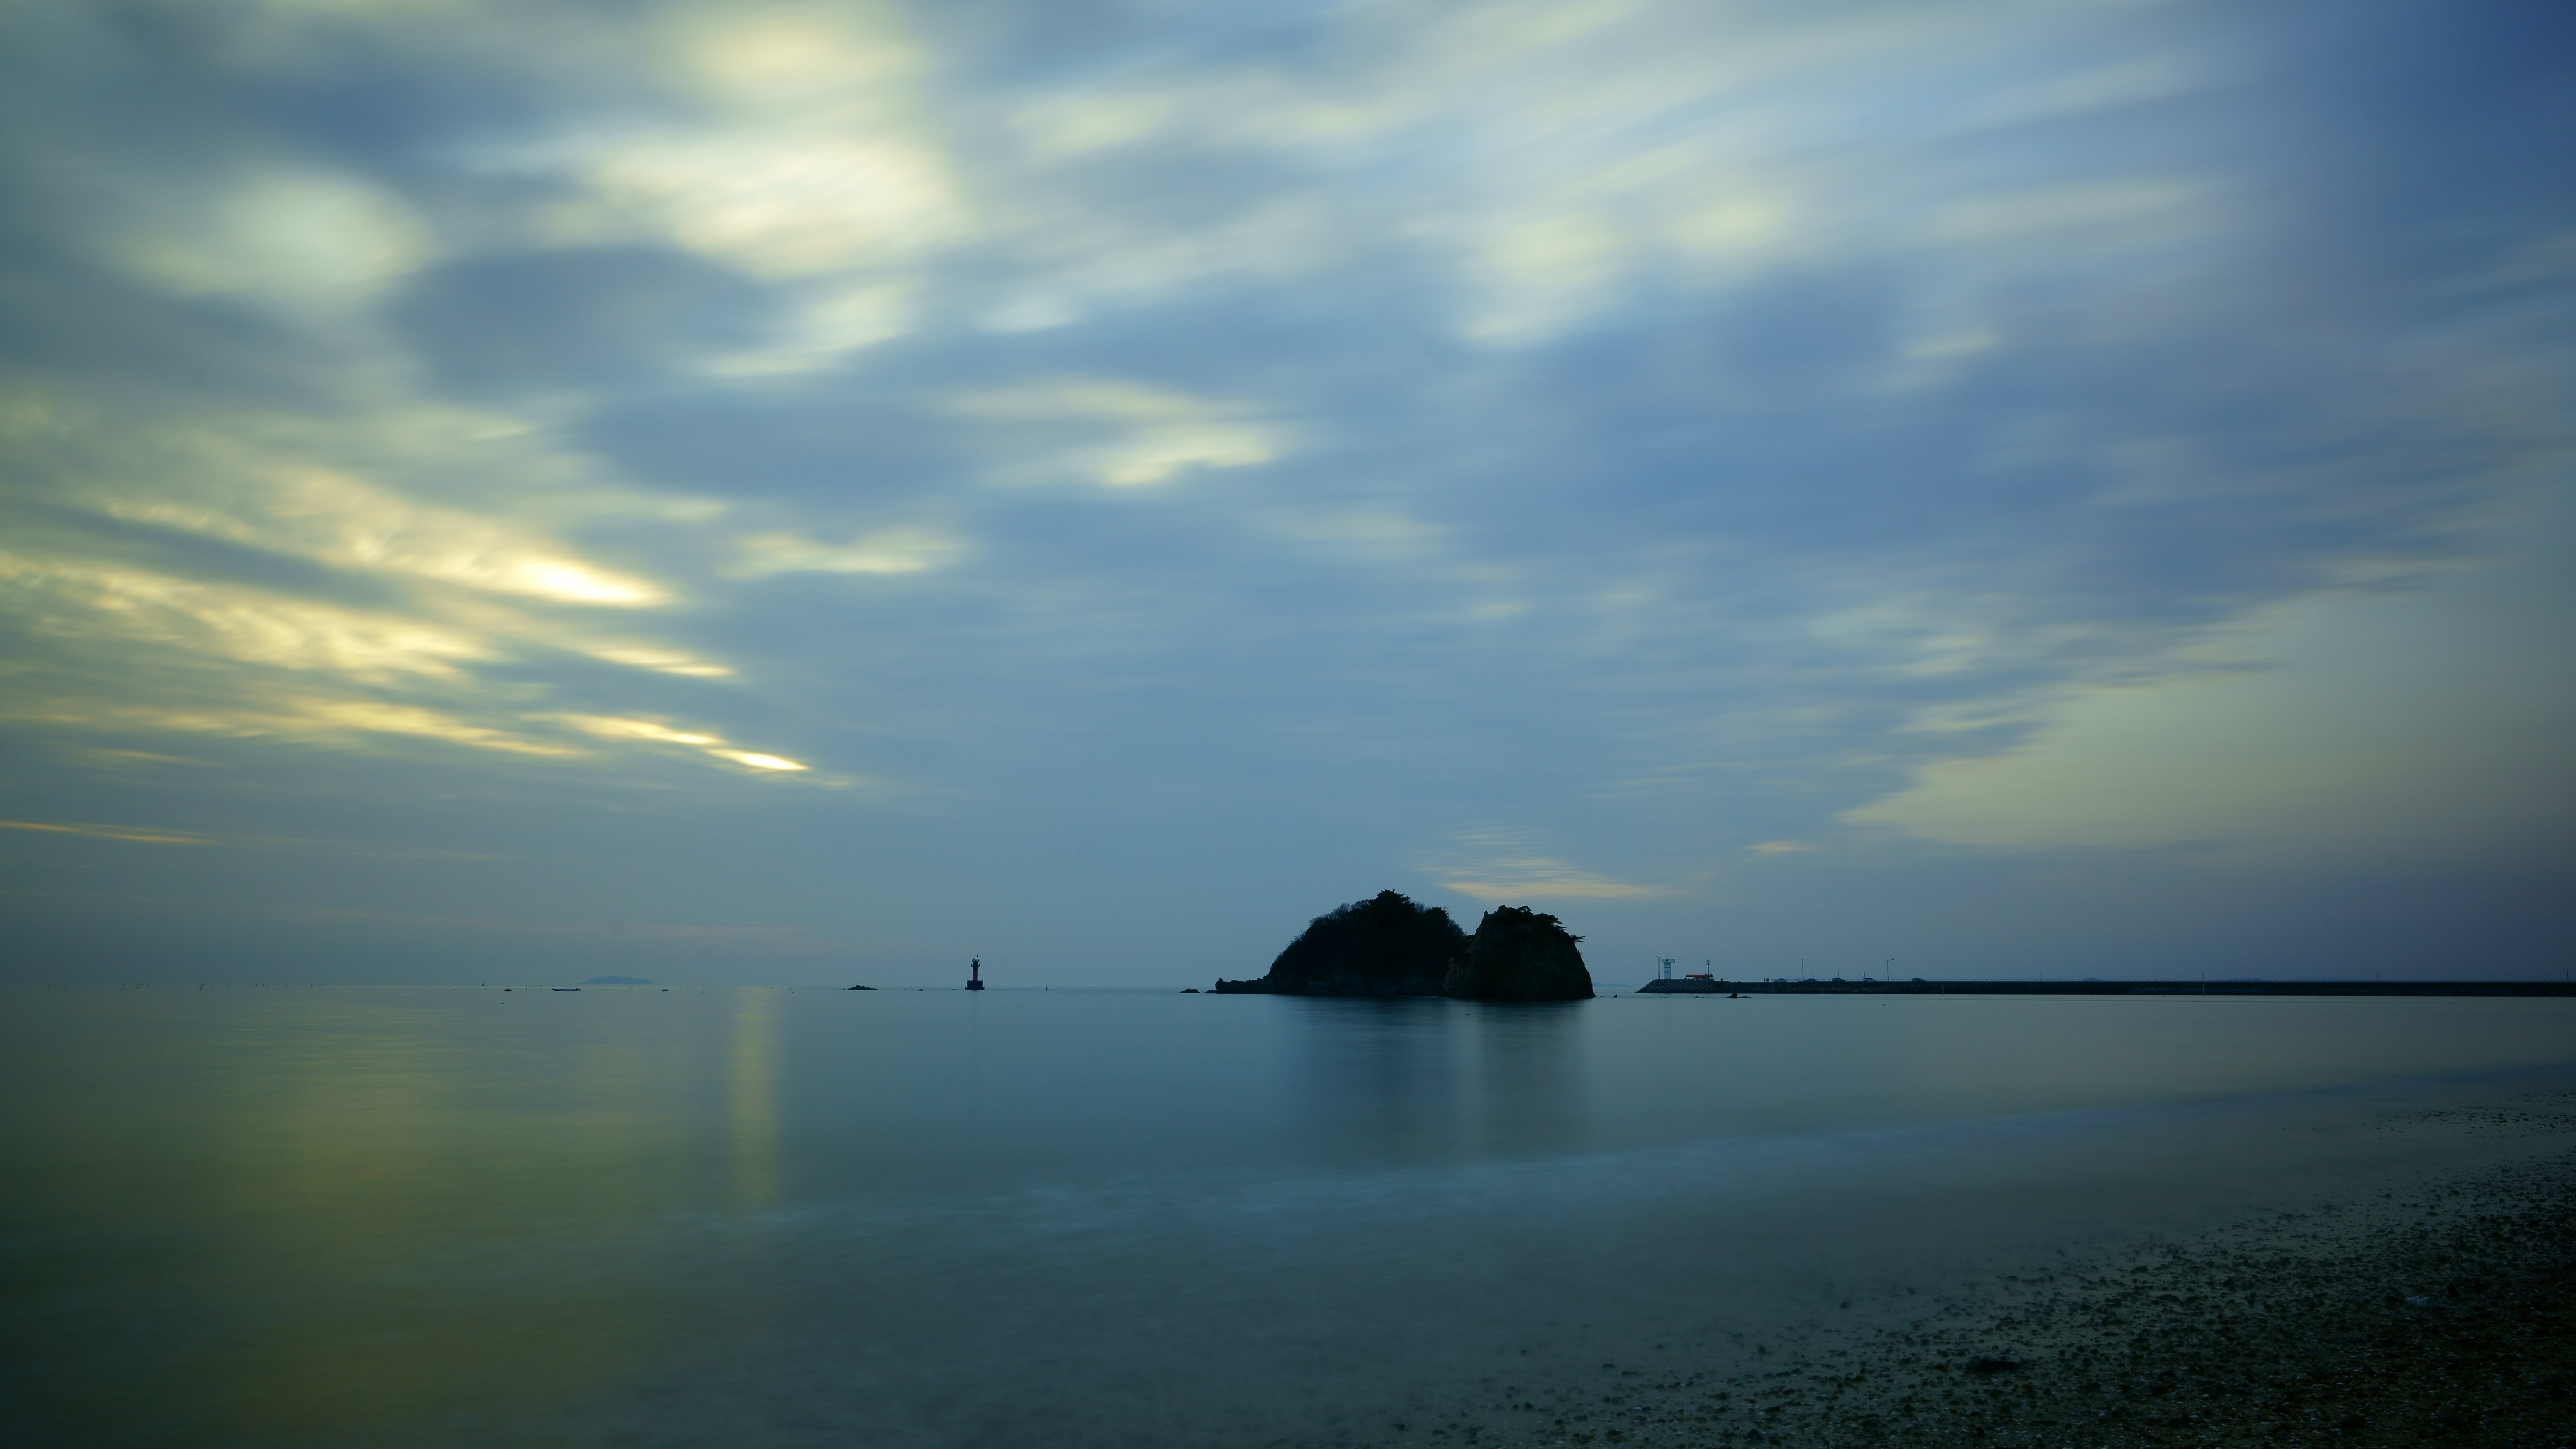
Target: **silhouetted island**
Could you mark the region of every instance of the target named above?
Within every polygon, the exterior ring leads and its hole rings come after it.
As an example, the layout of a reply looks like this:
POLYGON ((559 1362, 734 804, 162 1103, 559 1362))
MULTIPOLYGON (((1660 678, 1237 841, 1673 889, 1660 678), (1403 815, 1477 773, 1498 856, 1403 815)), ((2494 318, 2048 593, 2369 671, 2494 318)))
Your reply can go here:
POLYGON ((1241 981, 1217 980, 1214 992, 1357 996, 1446 996, 1493 1000, 1554 1000, 1590 998, 1595 992, 1576 943, 1554 916, 1506 905, 1487 913, 1472 939, 1440 907, 1425 907, 1388 889, 1370 900, 1346 904, 1312 922, 1275 960, 1265 977, 1241 981))
POLYGON ((1345 904, 1317 918, 1277 956, 1265 977, 1243 981, 1217 980, 1214 989, 1218 994, 1255 993, 1366 996, 1441 995, 1451 958, 1464 948, 1469 938, 1441 907, 1423 907, 1401 894, 1387 889, 1370 900, 1345 904))
POLYGON ((1596 993, 1577 944, 1580 939, 1565 930, 1557 917, 1522 907, 1501 906, 1487 913, 1463 951, 1453 957, 1443 983, 1446 996, 1485 1000, 1554 1000, 1589 999, 1596 993))

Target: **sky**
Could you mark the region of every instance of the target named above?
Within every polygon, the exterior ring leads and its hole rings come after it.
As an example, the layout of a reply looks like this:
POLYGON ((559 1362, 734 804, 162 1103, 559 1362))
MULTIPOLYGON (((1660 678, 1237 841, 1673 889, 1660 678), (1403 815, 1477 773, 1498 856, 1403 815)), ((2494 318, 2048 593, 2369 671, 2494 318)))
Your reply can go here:
POLYGON ((956 983, 973 955, 997 985, 1174 987, 1254 974, 1315 914, 1393 888, 1473 924, 1505 902, 1559 914, 1604 983, 1646 980, 1660 956, 1728 976, 2557 979, 2576 965, 2576 12, 2550 3, 1694 0, 944 0, 944 4, 521 0, 21 0, 0 24, 0 980, 41 981, 956 983))

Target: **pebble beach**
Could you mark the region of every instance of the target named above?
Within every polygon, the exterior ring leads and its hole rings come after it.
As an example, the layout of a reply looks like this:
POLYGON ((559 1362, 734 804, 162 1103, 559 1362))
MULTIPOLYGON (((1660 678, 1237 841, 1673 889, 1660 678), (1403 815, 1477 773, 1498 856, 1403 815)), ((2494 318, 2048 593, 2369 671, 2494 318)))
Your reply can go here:
POLYGON ((2559 1094, 2521 1110, 2417 1114, 2384 1130, 2508 1135, 2530 1139, 2530 1157, 2477 1172, 2224 1226, 2192 1237, 2141 1242, 2122 1252, 1925 1295, 1928 1310, 1894 1327, 1790 1333, 1731 1368, 1684 1373, 1603 1363, 1596 1382, 1525 1394, 1435 1423, 1392 1426, 1391 1441, 1447 1445, 1800 1446, 2062 1446, 2066 1449, 2280 1445, 2558 1449, 2576 1442, 2576 1100, 2559 1094))

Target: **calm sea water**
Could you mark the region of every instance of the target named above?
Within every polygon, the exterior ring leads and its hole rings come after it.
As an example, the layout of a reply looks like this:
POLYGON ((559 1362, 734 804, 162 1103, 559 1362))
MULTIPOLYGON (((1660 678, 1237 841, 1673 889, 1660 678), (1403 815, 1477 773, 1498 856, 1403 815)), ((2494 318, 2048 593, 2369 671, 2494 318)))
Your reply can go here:
POLYGON ((0 1252, 8 1341, 0 1425, 14 1444, 1173 1445, 1361 1441, 1498 1377, 1535 1382, 1612 1362, 1714 1361, 1796 1326, 1899 1314, 1911 1293, 2039 1257, 2348 1193, 2531 1149, 2511 1141, 2382 1131, 2391 1114, 2565 1088, 2576 1076, 2576 1004, 2564 1001, 1903 998, 1630 998, 1541 1007, 1074 992, 73 988, 0 992, 0 1252))

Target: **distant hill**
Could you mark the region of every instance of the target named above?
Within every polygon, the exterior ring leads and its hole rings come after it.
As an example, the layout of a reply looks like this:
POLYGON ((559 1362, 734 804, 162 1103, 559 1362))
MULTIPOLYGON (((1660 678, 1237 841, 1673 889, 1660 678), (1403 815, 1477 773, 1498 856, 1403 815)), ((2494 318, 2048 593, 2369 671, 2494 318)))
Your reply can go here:
POLYGON ((601 985, 649 985, 653 983, 648 980, 619 975, 605 975, 586 979, 581 984, 586 986, 601 985))

